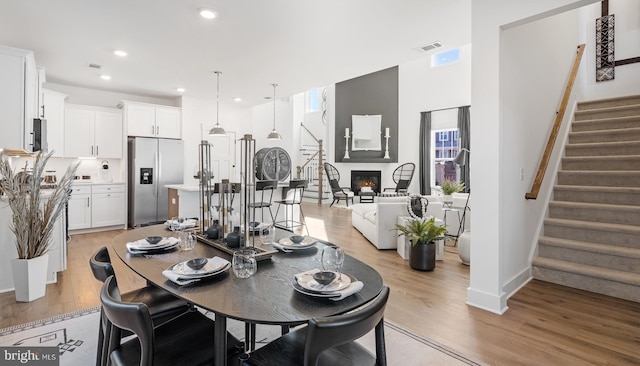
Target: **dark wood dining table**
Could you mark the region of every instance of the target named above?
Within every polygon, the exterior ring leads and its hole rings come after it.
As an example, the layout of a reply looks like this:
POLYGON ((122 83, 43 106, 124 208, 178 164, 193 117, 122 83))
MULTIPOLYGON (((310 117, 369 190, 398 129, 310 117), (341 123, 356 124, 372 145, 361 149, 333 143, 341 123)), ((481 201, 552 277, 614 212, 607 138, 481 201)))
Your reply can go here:
MULTIPOLYGON (((126 244, 150 236, 175 236, 163 225, 154 225, 126 231, 113 238, 113 248, 121 260, 131 269, 149 282, 166 290, 199 307, 215 313, 215 366, 222 366, 227 364, 227 341, 226 337, 227 317, 253 324, 268 324, 284 326, 293 326, 305 323, 312 318, 330 316, 345 313, 366 304, 379 294, 383 286, 383 279, 375 269, 351 256, 346 255, 342 271, 363 282, 364 286, 361 291, 338 301, 305 295, 295 291, 293 287, 294 275, 316 268, 321 269, 321 254, 323 247, 335 245, 321 240, 313 248, 287 253, 277 252, 269 259, 259 262, 256 274, 248 278, 237 278, 231 269, 224 273, 189 285, 180 286, 170 281, 162 275, 162 271, 177 263, 194 258, 216 256, 232 261, 231 255, 212 246, 198 242, 192 251, 175 250, 158 254, 132 254, 127 251, 126 244)), ((275 240, 292 235, 289 231, 277 230, 275 240)), ((255 238, 254 246, 261 246, 259 238, 255 238)), ((273 249, 269 244, 264 249, 273 249)))

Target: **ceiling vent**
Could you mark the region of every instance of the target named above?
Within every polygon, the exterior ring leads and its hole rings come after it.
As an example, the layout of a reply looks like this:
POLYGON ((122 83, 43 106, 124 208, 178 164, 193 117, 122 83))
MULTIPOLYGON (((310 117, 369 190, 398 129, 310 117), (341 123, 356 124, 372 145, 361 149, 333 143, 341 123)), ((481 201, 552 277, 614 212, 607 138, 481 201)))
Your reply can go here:
POLYGON ((432 43, 418 48, 418 50, 422 52, 426 52, 434 49, 442 47, 442 44, 439 42, 434 42, 432 43))
POLYGON ((100 64, 90 63, 89 66, 91 68, 97 69, 101 69, 103 67, 100 64))

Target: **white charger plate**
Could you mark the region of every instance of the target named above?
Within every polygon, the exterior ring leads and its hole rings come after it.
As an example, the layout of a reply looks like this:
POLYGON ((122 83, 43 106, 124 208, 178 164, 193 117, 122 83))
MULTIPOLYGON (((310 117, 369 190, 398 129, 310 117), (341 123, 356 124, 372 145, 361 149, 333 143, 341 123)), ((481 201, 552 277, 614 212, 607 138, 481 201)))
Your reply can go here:
POLYGON ((304 236, 306 237, 299 243, 294 243, 289 237, 281 238, 278 242, 280 245, 286 249, 304 249, 309 248, 316 245, 317 241, 313 238, 308 236, 304 236))
POLYGON ((312 276, 301 276, 298 280, 298 284, 305 289, 310 291, 319 292, 332 292, 339 291, 346 288, 351 284, 351 280, 349 276, 341 272, 340 278, 335 279, 333 282, 327 285, 322 285, 315 280, 312 276))

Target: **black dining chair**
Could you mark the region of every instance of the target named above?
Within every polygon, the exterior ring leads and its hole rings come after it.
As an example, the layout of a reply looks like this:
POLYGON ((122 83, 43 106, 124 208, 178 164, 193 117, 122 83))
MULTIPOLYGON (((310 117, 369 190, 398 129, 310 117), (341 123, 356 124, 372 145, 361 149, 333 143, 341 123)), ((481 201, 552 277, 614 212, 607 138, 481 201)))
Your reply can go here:
POLYGON ((261 209, 261 222, 264 222, 264 209, 268 208, 270 215, 272 224, 275 221, 273 213, 271 209, 274 190, 277 189, 278 180, 263 180, 261 181, 257 181, 255 187, 256 192, 260 192, 261 193, 259 201, 249 203, 247 206, 250 208, 257 208, 261 209))
POLYGON ((393 195, 404 196, 408 195, 408 188, 412 180, 414 174, 415 168, 415 163, 404 163, 395 169, 392 177, 395 184, 396 182, 396 187, 390 188, 384 188, 383 192, 395 192, 393 193, 384 193, 385 196, 393 195))
MULTIPOLYGON (((154 324, 158 325, 168 321, 181 314, 188 312, 192 307, 189 303, 156 286, 149 285, 120 295, 124 301, 129 302, 144 303, 148 308, 154 324)), ((115 282, 115 274, 108 251, 106 247, 102 247, 91 257, 89 263, 93 274, 96 279, 104 283, 108 277, 113 277, 115 282)), ((108 356, 106 352, 107 345, 109 341, 109 334, 105 334, 103 324, 105 321, 103 312, 100 317, 102 323, 99 329, 97 356, 97 365, 106 365, 108 356)))
POLYGON ((255 351, 241 357, 243 366, 324 366, 333 365, 347 366, 351 365, 358 366, 369 365, 386 366, 386 353, 384 337, 384 311, 389 295, 389 288, 385 285, 380 294, 365 307, 343 315, 311 319, 306 326, 297 329, 280 337, 255 351), (375 328, 376 355, 374 355, 363 346, 354 341, 375 328))
POLYGON ((275 201, 278 205, 275 217, 277 217, 281 206, 285 206, 285 221, 274 222, 274 225, 284 230, 293 231, 294 228, 298 226, 304 226, 309 236, 309 231, 305 219, 301 205, 304 194, 304 192, 308 185, 308 180, 290 180, 288 189, 286 193, 284 199, 275 201), (288 216, 290 210, 293 211, 293 206, 298 206, 301 220, 297 222, 292 216, 290 220, 288 216))
POLYGON ((335 203, 341 200, 345 201, 347 208, 350 200, 353 205, 354 202, 354 192, 348 187, 341 187, 339 183, 340 177, 339 171, 332 164, 325 162, 323 166, 329 182, 333 197, 333 201, 330 205, 330 207, 335 203))
MULTIPOLYGON (((198 311, 189 311, 159 326, 153 324, 148 306, 139 302, 124 302, 121 296, 114 277, 110 275, 103 285, 100 296, 106 320, 105 327, 109 327, 112 336, 107 351, 111 365, 120 366, 139 365, 143 366, 178 365, 206 365, 213 364, 215 355, 214 350, 214 330, 215 322, 198 311), (128 330, 137 336, 120 343, 123 330, 128 330)), ((227 357, 232 357, 238 353, 238 340, 231 335, 227 333, 227 357)))

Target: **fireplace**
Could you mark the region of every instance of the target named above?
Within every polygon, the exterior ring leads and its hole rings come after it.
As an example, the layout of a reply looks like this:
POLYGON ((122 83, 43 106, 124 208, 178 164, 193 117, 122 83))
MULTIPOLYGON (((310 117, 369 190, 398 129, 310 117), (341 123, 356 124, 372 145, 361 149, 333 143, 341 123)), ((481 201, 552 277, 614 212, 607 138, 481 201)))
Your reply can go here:
POLYGON ((362 187, 370 187, 373 192, 377 193, 381 193, 381 171, 357 170, 351 170, 351 190, 357 195, 360 191, 362 187))

